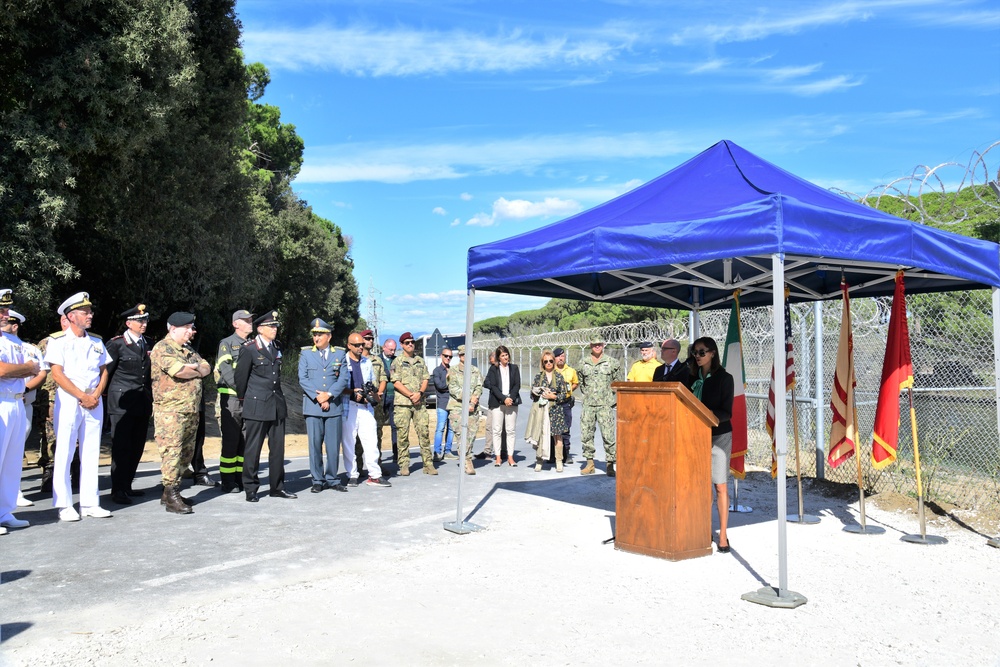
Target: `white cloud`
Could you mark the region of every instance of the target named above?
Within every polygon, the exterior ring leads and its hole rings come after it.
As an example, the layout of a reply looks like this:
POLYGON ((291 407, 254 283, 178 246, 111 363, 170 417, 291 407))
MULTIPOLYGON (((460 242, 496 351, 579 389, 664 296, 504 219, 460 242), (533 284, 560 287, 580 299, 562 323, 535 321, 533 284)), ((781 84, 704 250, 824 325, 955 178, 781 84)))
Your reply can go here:
POLYGON ((464 192, 460 194, 460 198, 464 201, 469 201, 473 199, 473 195, 469 193, 464 192))
POLYGON ((452 228, 461 224, 461 220, 459 218, 455 218, 450 225, 452 228))
MULTIPOLYGON (((392 141, 382 144, 351 143, 307 148, 304 165, 297 179, 298 183, 376 181, 390 183, 459 178, 474 174, 490 174, 532 170, 550 163, 576 163, 592 160, 606 161, 616 159, 659 158, 675 155, 686 155, 699 151, 717 138, 713 128, 701 135, 663 131, 645 133, 532 135, 508 139, 489 139, 465 143, 413 144, 407 145, 392 141)), ((468 201, 473 197, 464 192, 461 199, 468 201)))
POLYGON ((432 213, 443 216, 447 215, 447 211, 442 207, 438 206, 438 207, 433 208, 432 213))
POLYGON ((578 202, 570 200, 564 200, 557 197, 548 197, 536 202, 520 199, 511 200, 501 197, 495 201, 490 214, 479 212, 466 223, 467 225, 488 227, 498 223, 503 220, 521 220, 531 218, 556 216, 563 217, 582 210, 581 206, 578 202))
POLYGON ((248 61, 265 60, 272 69, 298 70, 308 68, 331 70, 358 76, 389 76, 440 75, 453 72, 512 72, 547 67, 573 67, 612 60, 632 39, 619 30, 592 30, 578 36, 536 37, 519 29, 495 34, 477 34, 460 30, 444 31, 422 30, 406 27, 387 28, 314 26, 303 29, 250 29, 244 31, 243 44, 248 61))
POLYGON ((775 34, 786 35, 828 25, 840 25, 852 22, 866 21, 884 9, 888 13, 904 12, 909 9, 944 4, 939 0, 847 0, 818 6, 810 3, 794 4, 793 9, 787 12, 759 10, 756 14, 738 21, 689 25, 669 36, 668 40, 672 45, 713 44, 762 40, 775 34))
POLYGON ((789 86, 786 90, 802 96, 812 96, 852 88, 862 84, 864 79, 857 79, 844 75, 840 75, 817 81, 789 86))

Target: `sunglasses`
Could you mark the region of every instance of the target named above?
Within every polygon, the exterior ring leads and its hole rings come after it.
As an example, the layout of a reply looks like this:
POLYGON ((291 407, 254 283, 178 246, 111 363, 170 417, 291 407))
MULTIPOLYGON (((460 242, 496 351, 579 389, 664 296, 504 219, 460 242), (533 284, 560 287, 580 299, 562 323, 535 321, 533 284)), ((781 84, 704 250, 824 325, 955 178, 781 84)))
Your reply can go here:
POLYGON ((415 343, 416 342, 412 340, 408 340, 403 342, 402 341, 402 345, 414 345, 415 343))
POLYGON ((375 337, 371 336, 366 336, 362 338, 367 341, 373 341, 375 337))
POLYGON ((546 359, 541 362, 545 365, 552 364, 554 364, 554 360, 552 359, 546 359))
POLYGON ((348 343, 348 346, 351 347, 362 347, 363 345, 363 343, 348 343))
POLYGON ((442 357, 446 359, 450 359, 453 358, 453 355, 442 355, 442 357))
POLYGON ((661 350, 667 350, 678 351, 679 353, 680 348, 675 348, 667 346, 663 346, 662 348, 661 346, 661 350))
POLYGON ((692 355, 693 355, 700 358, 705 356, 710 353, 710 350, 704 349, 698 349, 696 350, 692 350, 692 355))

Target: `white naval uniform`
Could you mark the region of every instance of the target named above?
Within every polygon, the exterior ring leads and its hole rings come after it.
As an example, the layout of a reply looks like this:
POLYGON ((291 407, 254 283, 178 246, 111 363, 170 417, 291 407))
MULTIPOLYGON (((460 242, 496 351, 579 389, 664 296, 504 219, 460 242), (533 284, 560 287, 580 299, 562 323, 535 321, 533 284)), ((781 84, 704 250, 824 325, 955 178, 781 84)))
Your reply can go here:
MULTIPOLYGON (((16 508, 21 479, 23 452, 24 454, 25 418, 23 396, 25 389, 25 378, 0 378, 0 521, 6 521, 14 518, 12 512, 16 508)), ((0 362, 11 364, 23 364, 26 360, 23 349, 12 334, 3 333, 0 337, 0 362)))
MULTIPOLYGON (((57 386, 54 408, 54 422, 56 441, 53 482, 53 506, 59 509, 74 505, 70 476, 70 466, 78 443, 80 448, 80 504, 83 508, 99 506, 98 471, 104 406, 101 398, 93 410, 84 409, 75 397, 57 386)), ((64 374, 77 388, 89 393, 96 388, 100 380, 101 370, 109 361, 107 351, 100 337, 85 332, 81 337, 75 336, 70 328, 64 332, 51 336, 46 349, 45 361, 49 366, 60 365, 64 374)))
MULTIPOLYGON (((364 461, 370 478, 377 479, 382 476, 379 460, 379 451, 377 447, 377 424, 372 405, 351 400, 353 392, 345 398, 344 422, 342 433, 342 452, 349 478, 356 479, 360 476, 355 464, 355 442, 359 435, 362 444, 364 461)), ((363 382, 374 382, 373 368, 369 357, 361 357, 360 368, 363 382)), ((345 368, 341 372, 351 373, 351 359, 348 355, 345 360, 345 368)))

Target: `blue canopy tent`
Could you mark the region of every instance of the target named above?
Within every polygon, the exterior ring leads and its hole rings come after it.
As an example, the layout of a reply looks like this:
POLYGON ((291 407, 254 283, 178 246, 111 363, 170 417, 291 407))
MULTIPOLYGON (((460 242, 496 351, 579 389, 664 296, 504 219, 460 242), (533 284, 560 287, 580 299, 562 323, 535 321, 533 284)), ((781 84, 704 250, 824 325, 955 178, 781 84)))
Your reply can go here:
MULTIPOLYGON (((513 237, 469 249, 467 339, 471 341, 476 289, 557 298, 570 298, 693 310, 696 328, 698 310, 729 307, 734 289, 741 289, 741 306, 773 305, 773 331, 784 331, 784 284, 789 287, 792 302, 838 298, 841 275, 846 277, 854 297, 892 295, 896 271, 904 270, 908 293, 993 288, 994 344, 1000 360, 1000 246, 906 221, 834 194, 783 170, 728 141, 721 141, 673 170, 613 200, 550 225, 513 237)), ((784 478, 786 451, 784 386, 778 382, 775 412, 779 477, 784 478)), ((787 594, 785 527, 783 519, 779 524, 779 598, 787 594)), ((774 349, 775 366, 783 367, 784 343, 776 337, 774 349)), ((785 516, 785 486, 778 483, 778 516, 785 516)))

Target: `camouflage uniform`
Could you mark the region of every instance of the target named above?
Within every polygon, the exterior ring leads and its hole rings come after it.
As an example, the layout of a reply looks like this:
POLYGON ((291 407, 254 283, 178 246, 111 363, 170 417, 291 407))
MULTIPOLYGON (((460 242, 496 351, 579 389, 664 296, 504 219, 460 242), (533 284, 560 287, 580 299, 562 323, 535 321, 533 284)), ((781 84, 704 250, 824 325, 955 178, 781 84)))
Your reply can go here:
MULTIPOLYGON (((448 376, 448 388, 451 399, 448 405, 450 427, 460 443, 460 425, 462 414, 462 394, 464 386, 464 364, 460 363, 450 369, 448 376)), ((465 457, 467 461, 471 461, 473 457, 473 449, 472 445, 478 433, 483 414, 479 410, 478 400, 482 393, 482 377, 477 367, 471 365, 471 389, 470 398, 476 398, 477 402, 474 408, 470 407, 468 438, 468 445, 465 457)))
POLYGON ((196 435, 199 422, 199 406, 202 395, 202 378, 180 379, 174 377, 185 364, 198 363, 205 361, 190 346, 177 343, 168 336, 154 345, 151 354, 151 361, 155 438, 161 458, 162 483, 165 488, 179 487, 182 473, 188 467, 194 452, 196 435))
MULTIPOLYGON (((401 469, 409 467, 409 431, 411 419, 414 423, 417 434, 424 466, 433 470, 432 450, 429 434, 429 421, 423 396, 417 404, 413 404, 409 398, 396 390, 394 397, 394 419, 398 432, 398 464, 401 469)), ((399 382, 412 392, 418 391, 426 387, 429 374, 422 358, 416 356, 408 357, 404 354, 396 356, 391 365, 390 376, 392 383, 399 382)))
POLYGON ((615 414, 616 396, 610 384, 619 378, 621 370, 621 362, 605 353, 595 364, 591 356, 586 357, 578 373, 581 389, 584 399, 581 417, 581 436, 584 459, 592 460, 595 452, 594 441, 597 425, 599 425, 605 449, 607 463, 616 462, 616 419, 615 414))
MULTIPOLYGON (((378 388, 383 382, 389 383, 389 374, 379 354, 371 353, 368 357, 372 364, 374 383, 378 388)), ((380 453, 382 450, 382 436, 383 428, 387 422, 387 416, 384 404, 384 401, 379 401, 377 405, 373 406, 374 410, 374 414, 377 426, 377 448, 380 453)))
MULTIPOLYGON (((41 386, 37 389, 33 407, 31 430, 32 440, 37 433, 40 440, 38 466, 48 471, 47 477, 51 478, 51 472, 54 465, 54 453, 56 440, 53 419, 56 384, 52 373, 50 371, 41 386)), ((37 346, 44 356, 50 338, 46 337, 37 346)))

